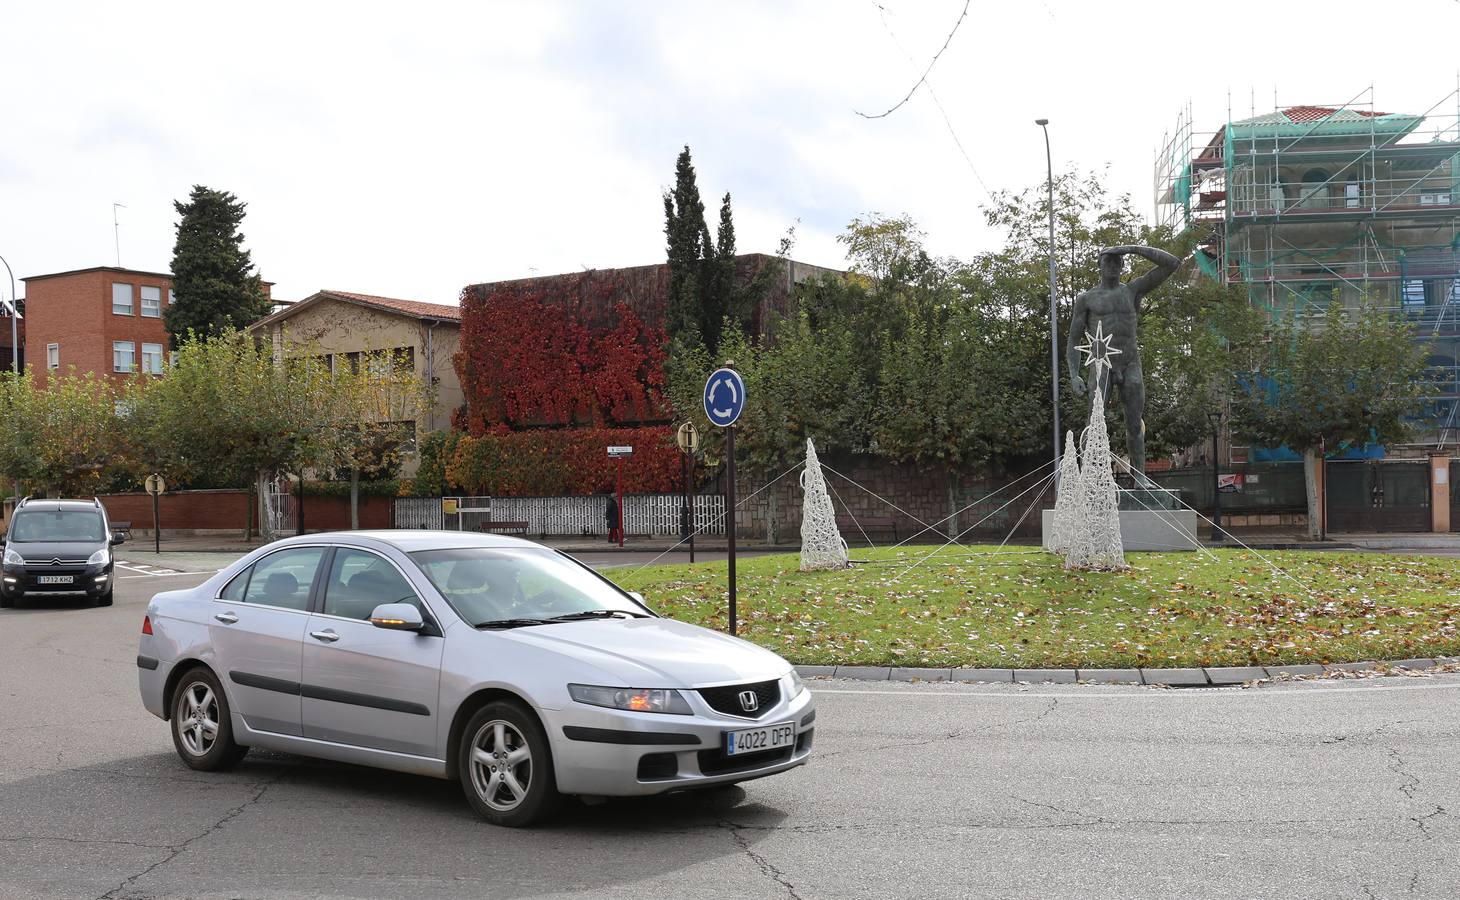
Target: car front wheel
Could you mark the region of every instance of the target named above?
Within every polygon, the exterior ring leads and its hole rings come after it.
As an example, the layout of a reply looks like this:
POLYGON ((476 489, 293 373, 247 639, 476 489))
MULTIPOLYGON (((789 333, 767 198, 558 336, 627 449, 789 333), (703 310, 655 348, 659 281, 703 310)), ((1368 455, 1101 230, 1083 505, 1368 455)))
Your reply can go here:
POLYGON ((172 735, 177 753, 184 763, 193 769, 209 771, 227 769, 237 764, 249 750, 233 742, 228 702, 215 675, 206 668, 196 667, 184 675, 174 695, 171 722, 172 735))
POLYGON ((530 825, 550 817, 561 806, 562 796, 558 793, 547 737, 537 719, 518 703, 499 701, 488 704, 474 714, 464 730, 458 754, 459 777, 469 801, 481 816, 494 824, 511 827, 530 825))

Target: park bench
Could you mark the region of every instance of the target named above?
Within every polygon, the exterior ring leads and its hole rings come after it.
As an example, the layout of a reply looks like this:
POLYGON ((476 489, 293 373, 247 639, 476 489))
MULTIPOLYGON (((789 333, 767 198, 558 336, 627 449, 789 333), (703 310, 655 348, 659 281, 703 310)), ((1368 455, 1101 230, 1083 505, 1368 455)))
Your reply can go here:
POLYGON ((482 533, 511 533, 528 534, 529 522, 525 521, 489 521, 477 526, 482 533))
POLYGON ((113 532, 120 532, 131 538, 132 522, 129 520, 121 520, 119 521, 112 521, 110 525, 113 532))
POLYGON ((890 533, 894 542, 898 540, 898 529, 897 520, 890 516, 859 516, 857 517, 837 517, 837 527, 842 533, 843 539, 851 540, 856 537, 860 537, 865 533, 869 539, 873 532, 890 533))

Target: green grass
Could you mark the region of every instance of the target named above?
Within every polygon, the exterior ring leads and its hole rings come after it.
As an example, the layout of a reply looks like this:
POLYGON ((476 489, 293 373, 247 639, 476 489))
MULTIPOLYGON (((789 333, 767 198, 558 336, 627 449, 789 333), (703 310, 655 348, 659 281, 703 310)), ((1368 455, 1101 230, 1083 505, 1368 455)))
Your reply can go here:
MULTIPOLYGON (((1131 553, 1129 572, 1065 572, 1058 558, 1030 548, 948 548, 912 569, 933 547, 854 550, 854 569, 801 574, 796 553, 739 560, 739 634, 800 664, 851 664, 945 667, 1165 667, 1326 662, 1460 655, 1460 565, 1445 558, 1323 552, 1287 552, 1131 553)), ((609 573, 624 589, 641 591, 656 612, 719 630, 726 625, 726 567, 724 562, 617 570, 609 573)))

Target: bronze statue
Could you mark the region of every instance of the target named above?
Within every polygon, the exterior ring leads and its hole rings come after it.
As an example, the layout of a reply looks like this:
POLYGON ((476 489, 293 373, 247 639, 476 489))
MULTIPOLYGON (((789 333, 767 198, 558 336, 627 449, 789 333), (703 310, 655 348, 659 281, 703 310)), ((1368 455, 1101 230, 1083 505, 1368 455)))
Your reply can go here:
POLYGON ((1180 261, 1170 253, 1146 246, 1117 246, 1102 251, 1099 256, 1100 284, 1080 294, 1075 301, 1067 344, 1067 361, 1071 384, 1076 396, 1083 396, 1088 388, 1081 374, 1078 345, 1085 343, 1087 333, 1095 333, 1098 322, 1109 337, 1109 347, 1119 352, 1108 357, 1109 366, 1096 366, 1103 398, 1109 398, 1112 386, 1119 387, 1125 418, 1128 454, 1133 472, 1144 473, 1144 423, 1142 418, 1145 394, 1137 334, 1141 300, 1174 273, 1180 261), (1120 280, 1125 254, 1134 254, 1153 262, 1154 268, 1124 284, 1120 280))

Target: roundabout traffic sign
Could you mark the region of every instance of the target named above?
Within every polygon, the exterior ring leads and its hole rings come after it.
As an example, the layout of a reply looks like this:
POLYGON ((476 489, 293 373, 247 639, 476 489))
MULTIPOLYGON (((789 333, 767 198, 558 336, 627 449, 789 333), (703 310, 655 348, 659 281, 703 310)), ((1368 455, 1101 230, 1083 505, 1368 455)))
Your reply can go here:
POLYGON ((704 410, 711 424, 722 427, 732 426, 742 413, 745 403, 745 389, 743 380, 739 374, 730 368, 720 368, 711 374, 707 380, 704 392, 704 410))

